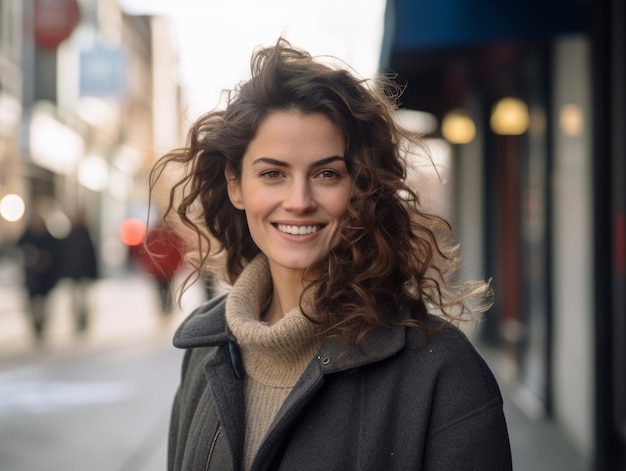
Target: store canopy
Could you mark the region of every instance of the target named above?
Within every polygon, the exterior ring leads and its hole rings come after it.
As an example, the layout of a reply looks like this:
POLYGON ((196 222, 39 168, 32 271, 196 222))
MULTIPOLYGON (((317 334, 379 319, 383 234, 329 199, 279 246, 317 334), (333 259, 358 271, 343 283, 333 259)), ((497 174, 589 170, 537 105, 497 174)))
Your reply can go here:
MULTIPOLYGON (((384 32, 380 62, 380 73, 390 73, 407 86, 401 100, 404 106, 427 111, 438 114, 456 103, 470 81, 492 80, 492 77, 501 77, 503 67, 516 61, 520 50, 530 47, 545 47, 546 41, 556 37, 584 32, 588 25, 589 18, 582 0, 387 0, 384 32)), ((505 80, 500 80, 502 86, 506 86, 505 80)))
POLYGON ((399 52, 413 50, 454 47, 503 40, 511 40, 545 38, 561 34, 580 32, 585 26, 585 17, 583 3, 579 0, 439 0, 388 0, 384 41, 390 49, 399 52))

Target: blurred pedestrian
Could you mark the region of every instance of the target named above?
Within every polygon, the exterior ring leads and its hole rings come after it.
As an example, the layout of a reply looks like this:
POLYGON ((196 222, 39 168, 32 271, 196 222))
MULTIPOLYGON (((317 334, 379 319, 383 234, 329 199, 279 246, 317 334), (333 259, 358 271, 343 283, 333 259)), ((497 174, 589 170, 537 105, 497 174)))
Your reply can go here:
POLYGON ((166 224, 162 224, 148 229, 144 243, 133 248, 132 256, 139 261, 144 271, 155 280, 159 297, 161 312, 165 317, 172 313, 173 301, 172 291, 174 290, 173 283, 176 274, 183 267, 184 240, 166 224))
POLYGON ((37 341, 42 341, 44 334, 45 326, 49 316, 48 300, 50 291, 54 288, 58 280, 59 252, 59 242, 50 232, 46 226, 45 217, 35 204, 30 212, 28 224, 17 243, 20 252, 28 303, 28 313, 33 332, 37 341))
POLYGON ((99 277, 97 253, 88 227, 84 210, 78 210, 74 218, 69 234, 60 242, 62 256, 59 276, 70 281, 71 296, 75 329, 77 333, 83 333, 87 331, 90 317, 89 295, 93 282, 99 277))
POLYGON ((169 210, 196 232, 204 262, 196 267, 199 271, 213 263, 213 255, 223 256, 225 276, 233 289, 201 306, 180 325, 173 344, 186 349, 180 386, 173 407, 170 432, 169 470, 300 470, 304 469, 361 470, 511 470, 511 455, 499 388, 487 365, 455 323, 472 304, 483 310, 489 305, 489 285, 482 281, 452 284, 449 277, 457 266, 456 251, 446 241, 451 229, 444 220, 421 209, 416 191, 406 184, 405 151, 422 142, 396 125, 392 115, 399 90, 383 78, 368 82, 354 76, 347 68, 322 61, 280 39, 275 46, 257 50, 252 60, 252 77, 230 93, 225 108, 206 113, 191 126, 187 148, 170 153, 155 166, 152 185, 170 164, 184 173, 172 190, 169 210))

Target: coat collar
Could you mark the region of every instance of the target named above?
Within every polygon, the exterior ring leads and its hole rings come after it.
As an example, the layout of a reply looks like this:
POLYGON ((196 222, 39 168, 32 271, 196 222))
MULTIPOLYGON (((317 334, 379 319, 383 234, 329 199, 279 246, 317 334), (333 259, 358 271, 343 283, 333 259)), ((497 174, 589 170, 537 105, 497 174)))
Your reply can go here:
MULTIPOLYGON (((322 371, 326 374, 352 369, 370 363, 382 360, 395 354, 405 346, 406 340, 406 327, 383 327, 369 334, 359 348, 346 348, 345 344, 338 338, 331 338, 324 342, 316 357, 322 371)), ((191 348, 223 345, 234 339, 228 328, 225 317, 225 310, 227 294, 211 300, 194 310, 181 324, 174 335, 173 343, 176 348, 191 348)), ((409 308, 399 310, 393 320, 395 324, 409 317, 409 308)))
POLYGON ((174 346, 178 348, 191 348, 222 345, 233 339, 228 330, 225 317, 225 310, 227 294, 224 294, 208 301, 193 311, 181 324, 177 329, 174 336, 173 341, 174 346))
MULTIPOLYGON (((348 348, 342 340, 337 338, 331 338, 322 345, 317 358, 324 373, 333 373, 359 367, 363 365, 379 361, 392 356, 399 352, 406 345, 406 328, 401 326, 394 327, 382 327, 368 334, 360 346, 348 348)), ((400 309, 393 318, 393 324, 397 324, 409 316, 409 309, 400 309)))

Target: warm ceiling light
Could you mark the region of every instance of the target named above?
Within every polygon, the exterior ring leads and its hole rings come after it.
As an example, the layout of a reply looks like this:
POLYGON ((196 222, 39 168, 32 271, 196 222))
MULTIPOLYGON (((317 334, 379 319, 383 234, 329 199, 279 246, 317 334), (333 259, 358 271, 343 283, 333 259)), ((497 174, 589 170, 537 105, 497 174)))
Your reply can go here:
POLYGON ((466 111, 457 109, 449 112, 445 115, 442 121, 442 136, 452 144, 465 144, 470 142, 475 138, 476 132, 476 128, 474 122, 466 111))
POLYGON ((560 128, 563 133, 568 136, 577 136, 581 134, 583 129, 583 112, 579 105, 565 105, 560 109, 559 116, 560 128))
POLYGON ((502 135, 520 135, 525 133, 528 129, 530 120, 528 106, 521 100, 513 98, 504 98, 497 102, 493 109, 490 121, 490 126, 494 133, 502 135))

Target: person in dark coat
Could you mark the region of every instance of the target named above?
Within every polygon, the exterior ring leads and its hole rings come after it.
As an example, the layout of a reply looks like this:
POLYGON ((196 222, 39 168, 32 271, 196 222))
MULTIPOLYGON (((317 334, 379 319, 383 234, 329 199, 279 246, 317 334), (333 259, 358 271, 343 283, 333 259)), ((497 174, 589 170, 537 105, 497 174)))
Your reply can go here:
POLYGON ((71 286, 73 313, 76 332, 83 333, 87 331, 90 317, 89 300, 89 292, 94 280, 98 279, 98 260, 94 243, 89 230, 84 212, 79 211, 73 221, 69 234, 61 240, 62 254, 62 262, 60 268, 60 277, 70 280, 71 286))
POLYGON ((48 297, 50 292, 55 286, 59 277, 59 265, 60 253, 59 242, 47 229, 43 215, 37 209, 33 209, 27 226, 17 242, 17 246, 20 250, 26 291, 28 302, 28 312, 35 337, 40 342, 43 338, 45 326, 48 319, 48 297))
POLYGON ((167 153, 153 169, 152 187, 171 165, 179 178, 170 191, 170 204, 162 217, 177 216, 183 227, 195 231, 197 275, 211 269, 232 285, 230 290, 197 308, 176 330, 174 345, 185 350, 181 380, 172 408, 168 457, 168 470, 338 470, 509 471, 512 467, 509 440, 499 387, 487 364, 458 327, 469 311, 480 312, 490 305, 490 286, 482 280, 453 282, 451 277, 458 265, 456 247, 450 244, 450 224, 421 207, 416 188, 407 183, 407 154, 424 148, 421 140, 398 125, 393 118, 399 89, 383 78, 367 81, 356 77, 347 66, 311 56, 280 38, 274 46, 258 49, 253 55, 250 78, 230 93, 225 108, 205 113, 190 128, 187 147, 167 153))

